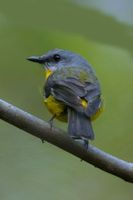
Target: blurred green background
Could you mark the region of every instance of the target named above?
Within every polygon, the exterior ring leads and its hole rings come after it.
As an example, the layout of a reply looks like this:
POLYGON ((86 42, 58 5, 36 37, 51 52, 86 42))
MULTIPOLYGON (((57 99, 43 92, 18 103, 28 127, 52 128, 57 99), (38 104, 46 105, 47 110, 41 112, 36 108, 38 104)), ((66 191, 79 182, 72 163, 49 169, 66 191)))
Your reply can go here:
MULTIPOLYGON (((14 0, 10 1, 2 0, 0 2, 0 97, 21 108, 45 120, 49 120, 50 116, 47 110, 43 105, 42 96, 43 76, 42 69, 37 65, 27 62, 25 58, 31 55, 39 55, 53 48, 59 48, 68 49, 79 53, 88 59, 90 63, 94 66, 101 83, 105 104, 105 108, 102 114, 94 123, 96 138, 93 144, 103 150, 128 161, 133 161, 133 76, 133 2, 129 0, 98 0, 85 0, 81 1, 71 0, 14 0)), ((102 200, 106 199, 111 200, 131 200, 133 196, 133 186, 84 162, 82 162, 77 158, 47 143, 42 144, 38 139, 0 120, 0 200, 40 200, 44 199, 51 200, 78 200, 82 199, 87 200, 102 200)), ((57 126, 65 129, 66 125, 62 123, 56 122, 57 126)))

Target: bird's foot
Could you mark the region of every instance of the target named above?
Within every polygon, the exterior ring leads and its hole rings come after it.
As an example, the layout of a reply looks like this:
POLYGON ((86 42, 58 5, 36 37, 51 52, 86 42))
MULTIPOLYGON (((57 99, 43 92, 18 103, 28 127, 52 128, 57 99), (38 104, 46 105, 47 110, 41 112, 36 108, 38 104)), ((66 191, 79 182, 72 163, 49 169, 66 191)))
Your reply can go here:
POLYGON ((84 143, 84 147, 87 151, 88 149, 89 141, 87 139, 83 139, 84 143))
POLYGON ((88 147, 89 143, 88 139, 84 138, 80 138, 78 137, 72 136, 72 140, 73 139, 81 145, 87 150, 88 150, 88 147))
POLYGON ((48 122, 50 126, 51 130, 52 129, 54 122, 55 116, 54 114, 48 122))
POLYGON ((45 143, 45 140, 43 138, 41 139, 42 143, 45 143))

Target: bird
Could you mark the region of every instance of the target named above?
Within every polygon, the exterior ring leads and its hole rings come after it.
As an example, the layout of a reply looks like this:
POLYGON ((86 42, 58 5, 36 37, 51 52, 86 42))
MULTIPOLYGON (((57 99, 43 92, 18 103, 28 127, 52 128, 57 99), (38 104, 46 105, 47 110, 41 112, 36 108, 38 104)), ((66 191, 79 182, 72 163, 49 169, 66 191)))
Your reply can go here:
POLYGON ((93 68, 89 62, 84 58, 80 55, 71 51, 62 49, 53 49, 44 54, 40 56, 31 56, 27 58, 27 60, 40 64, 43 68, 45 80, 43 91, 43 99, 44 103, 52 115, 52 118, 50 119, 51 125, 55 118, 63 122, 68 122, 68 132, 69 136, 75 140, 81 140, 85 149, 88 149, 89 141, 94 139, 94 133, 92 125, 92 121, 97 118, 103 109, 103 103, 100 84, 93 68))

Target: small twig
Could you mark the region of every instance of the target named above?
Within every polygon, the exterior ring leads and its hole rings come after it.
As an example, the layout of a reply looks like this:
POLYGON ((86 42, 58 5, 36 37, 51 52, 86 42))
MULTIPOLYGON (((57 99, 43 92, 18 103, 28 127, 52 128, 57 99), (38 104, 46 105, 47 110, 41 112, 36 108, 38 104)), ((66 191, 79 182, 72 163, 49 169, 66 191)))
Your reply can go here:
POLYGON ((130 163, 115 157, 102 151, 99 149, 91 145, 90 144, 87 152, 81 145, 80 145, 75 142, 71 138, 67 136, 66 132, 63 131, 53 127, 51 130, 49 123, 47 123, 40 119, 12 105, 0 99, 0 118, 5 121, 39 138, 43 141, 45 140, 46 141, 57 146, 62 149, 80 158, 80 159, 85 161, 107 172, 123 179, 129 182, 133 183, 133 163, 130 163))

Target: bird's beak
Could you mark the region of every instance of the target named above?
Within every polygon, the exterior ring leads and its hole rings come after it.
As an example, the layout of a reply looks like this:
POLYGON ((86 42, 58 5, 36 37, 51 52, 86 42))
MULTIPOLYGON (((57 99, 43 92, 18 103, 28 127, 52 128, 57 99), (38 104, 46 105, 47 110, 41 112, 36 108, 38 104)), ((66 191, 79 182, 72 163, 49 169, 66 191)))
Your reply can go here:
POLYGON ((37 56, 30 56, 32 57, 28 57, 27 60, 41 64, 43 64, 45 62, 44 58, 40 56, 41 57, 37 56))

